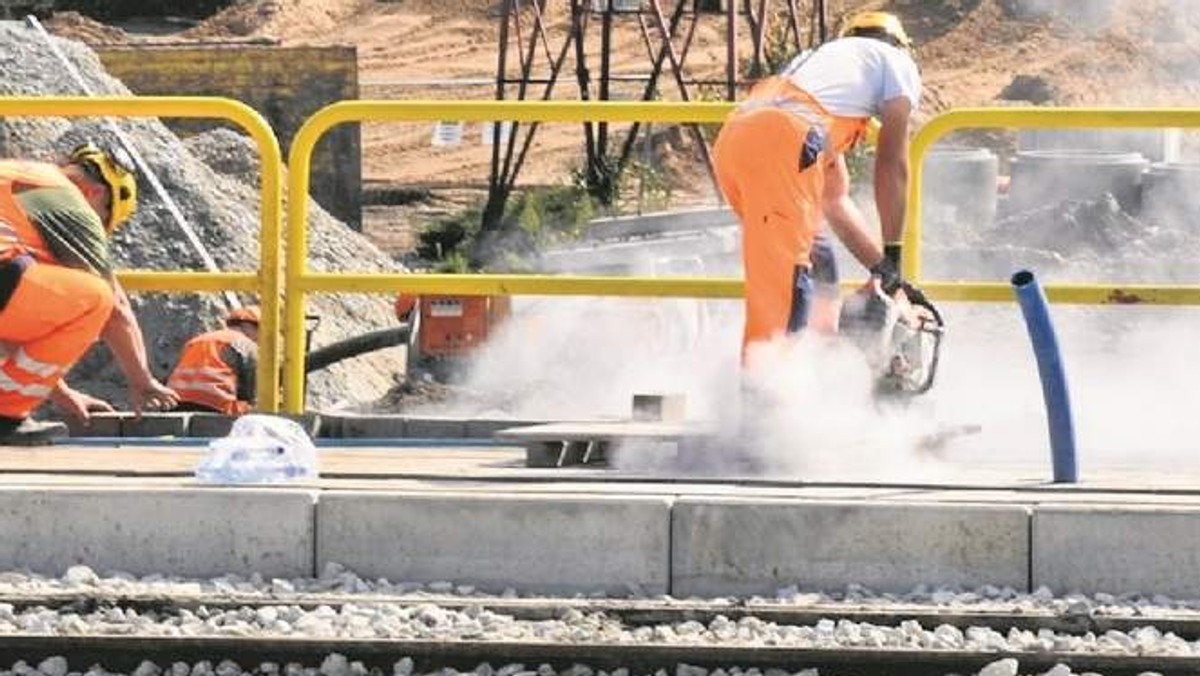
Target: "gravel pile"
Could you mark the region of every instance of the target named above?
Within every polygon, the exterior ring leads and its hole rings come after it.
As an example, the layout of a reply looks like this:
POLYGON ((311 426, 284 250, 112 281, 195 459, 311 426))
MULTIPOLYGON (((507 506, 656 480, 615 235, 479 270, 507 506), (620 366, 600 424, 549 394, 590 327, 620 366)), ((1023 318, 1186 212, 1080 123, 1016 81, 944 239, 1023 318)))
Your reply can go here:
MULTIPOLYGON (((258 158, 249 139, 228 129, 210 132, 183 142, 155 118, 120 122, 222 270, 251 270, 257 266, 259 238, 258 158)), ((183 343, 195 334, 218 325, 225 309, 216 295, 139 294, 133 300, 146 337, 153 371, 165 380, 183 343)), ((116 255, 121 267, 166 270, 203 270, 203 265, 149 185, 142 180, 138 213, 113 239, 116 255)), ((0 95, 77 95, 81 93, 36 33, 15 22, 0 22, 0 95)), ((357 359, 310 378, 309 405, 321 408, 362 405, 377 400, 393 385, 403 360, 382 354, 357 359)), ((10 118, 6 122, 9 155, 51 161, 85 138, 113 140, 100 119, 10 118)), ((397 270, 401 268, 365 238, 336 221, 312 202, 314 232, 310 238, 314 266, 322 269, 397 270)), ((356 296, 343 298, 313 297, 307 311, 323 317, 312 344, 315 348, 355 334, 394 325, 390 302, 379 297, 356 296)), ((96 348, 73 370, 70 381, 94 394, 124 402, 124 384, 106 350, 96 348)), ((94 53, 82 43, 54 38, 58 46, 77 67, 96 94, 128 94, 127 88, 106 74, 94 53)))

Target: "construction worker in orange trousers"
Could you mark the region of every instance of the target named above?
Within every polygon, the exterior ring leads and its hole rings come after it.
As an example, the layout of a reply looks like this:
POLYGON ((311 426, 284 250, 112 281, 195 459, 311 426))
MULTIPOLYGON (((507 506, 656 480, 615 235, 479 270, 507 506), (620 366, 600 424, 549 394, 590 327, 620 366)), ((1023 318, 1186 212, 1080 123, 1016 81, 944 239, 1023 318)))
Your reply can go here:
POLYGON ((862 12, 851 17, 838 38, 796 57, 779 74, 760 81, 724 123, 714 146, 715 177, 741 225, 745 282, 745 322, 741 352, 744 364, 750 347, 807 327, 836 330, 837 277, 831 252, 820 237, 824 220, 857 260, 869 269, 885 294, 892 296, 904 290, 920 293, 901 279, 899 269, 907 187, 908 123, 921 95, 919 71, 909 51, 912 45, 897 16, 882 12, 862 12), (843 154, 865 138, 872 117, 881 121, 875 164, 875 197, 881 221, 882 249, 868 233, 866 220, 849 197, 850 179, 843 154))
POLYGON ((185 345, 177 365, 168 380, 168 385, 180 396, 177 410, 211 412, 233 415, 241 415, 249 411, 254 401, 257 354, 257 344, 260 310, 257 306, 235 309, 225 317, 225 328, 201 334, 193 338, 185 345))
POLYGON ((0 160, 0 445, 39 445, 67 432, 64 424, 35 422, 28 416, 47 398, 72 416, 86 421, 90 410, 112 410, 107 403, 69 388, 63 377, 98 337, 108 345, 128 382, 130 402, 135 411, 174 405, 175 395, 150 374, 142 335, 126 294, 114 277, 108 237, 133 214, 136 204, 136 180, 127 157, 90 143, 77 147, 61 165, 15 160, 0 160))

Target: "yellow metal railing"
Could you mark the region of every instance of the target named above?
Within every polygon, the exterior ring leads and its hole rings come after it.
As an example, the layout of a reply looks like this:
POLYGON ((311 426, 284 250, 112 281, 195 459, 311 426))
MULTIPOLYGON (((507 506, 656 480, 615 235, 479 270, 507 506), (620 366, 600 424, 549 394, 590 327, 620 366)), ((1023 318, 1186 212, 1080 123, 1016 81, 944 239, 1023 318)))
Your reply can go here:
MULTIPOLYGON (((304 405, 304 321, 306 293, 317 292, 405 293, 442 293, 466 295, 519 294, 542 295, 634 296, 735 298, 741 296, 742 280, 723 278, 677 278, 665 279, 523 275, 423 275, 384 273, 355 274, 313 273, 307 265, 307 205, 304 199, 291 199, 288 206, 287 252, 285 270, 287 292, 284 305, 284 411, 300 414, 304 405)), ((351 101, 330 104, 308 119, 294 137, 289 154, 289 195, 308 195, 312 152, 322 135, 339 123, 361 121, 419 122, 441 120, 541 122, 668 122, 721 123, 733 106, 727 103, 551 102, 351 101)))
MULTIPOLYGON (((910 148, 910 178, 907 205, 903 268, 906 278, 921 280, 921 233, 922 217, 920 197, 923 179, 923 162, 928 151, 938 139, 955 130, 978 128, 1200 128, 1200 109, 1174 109, 998 108, 967 108, 948 112, 931 119, 915 135, 910 148)), ((1112 286, 1082 285, 1044 285, 1048 300, 1055 302, 1085 304, 1134 303, 1165 305, 1200 305, 1200 285, 1132 285, 1112 286)), ((921 288, 934 298, 945 300, 990 302, 1011 302, 1013 297, 1009 283, 943 282, 919 281, 921 288)))
POLYGON ((177 292, 230 290, 258 294, 262 308, 257 375, 258 408, 275 413, 279 407, 279 301, 281 293, 280 256, 282 202, 281 195, 282 155, 273 130, 255 110, 235 100, 209 97, 129 97, 0 97, 0 116, 91 117, 115 116, 135 117, 213 118, 231 121, 247 132, 256 143, 261 159, 261 216, 260 263, 258 272, 186 272, 122 271, 117 274, 123 287, 137 291, 177 292))

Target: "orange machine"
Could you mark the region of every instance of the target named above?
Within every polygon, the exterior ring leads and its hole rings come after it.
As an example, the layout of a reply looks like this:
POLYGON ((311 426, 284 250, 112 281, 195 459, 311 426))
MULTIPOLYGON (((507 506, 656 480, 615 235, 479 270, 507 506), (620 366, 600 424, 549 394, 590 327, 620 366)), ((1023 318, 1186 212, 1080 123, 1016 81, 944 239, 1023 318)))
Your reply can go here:
POLYGON ((484 342, 500 323, 511 314, 511 298, 507 296, 422 296, 400 295, 395 302, 395 312, 401 321, 410 323, 418 333, 411 341, 423 358, 461 357, 484 342), (419 321, 413 322, 415 312, 420 313, 415 317, 419 321))

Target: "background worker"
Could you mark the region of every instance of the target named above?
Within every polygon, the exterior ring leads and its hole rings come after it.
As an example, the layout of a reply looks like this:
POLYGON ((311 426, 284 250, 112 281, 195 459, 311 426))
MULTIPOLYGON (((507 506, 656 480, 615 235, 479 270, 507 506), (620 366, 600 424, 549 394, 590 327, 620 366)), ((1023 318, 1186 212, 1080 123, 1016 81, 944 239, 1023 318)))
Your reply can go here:
POLYGON ((256 388, 257 344, 260 310, 257 306, 232 310, 225 319, 225 328, 207 332, 192 338, 184 347, 177 365, 168 380, 168 385, 180 396, 177 410, 212 412, 238 416, 248 412, 253 405, 256 388))
MULTIPOLYGON (((851 16, 839 38, 794 58, 779 74, 760 81, 724 124, 713 149, 717 181, 741 224, 745 281, 744 361, 750 345, 799 331, 809 324, 813 302, 835 303, 834 294, 813 292, 813 261, 831 262, 828 250, 813 247, 822 227, 822 216, 859 262, 869 269, 887 296, 894 296, 903 288, 913 294, 920 293, 902 281, 899 270, 908 177, 908 123, 920 97, 921 85, 917 67, 910 53, 911 43, 898 18, 885 12, 864 12, 851 16), (882 249, 868 232, 867 221, 849 197, 850 179, 843 154, 863 140, 872 117, 881 122, 875 161, 875 199, 881 221, 882 249)), ((834 309, 816 308, 820 316, 837 316, 834 309)), ((820 286, 829 288, 828 278, 820 286)))
POLYGON ((89 143, 77 147, 61 165, 14 160, 0 160, 0 446, 42 444, 67 433, 64 424, 33 421, 29 414, 47 398, 73 416, 86 421, 90 410, 111 410, 107 403, 69 388, 64 381, 65 374, 99 336, 109 346, 129 385, 129 402, 135 411, 172 406, 176 396, 150 373, 141 331, 126 294, 114 277, 108 237, 133 214, 136 204, 136 182, 131 165, 118 155, 89 143))

